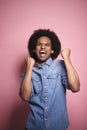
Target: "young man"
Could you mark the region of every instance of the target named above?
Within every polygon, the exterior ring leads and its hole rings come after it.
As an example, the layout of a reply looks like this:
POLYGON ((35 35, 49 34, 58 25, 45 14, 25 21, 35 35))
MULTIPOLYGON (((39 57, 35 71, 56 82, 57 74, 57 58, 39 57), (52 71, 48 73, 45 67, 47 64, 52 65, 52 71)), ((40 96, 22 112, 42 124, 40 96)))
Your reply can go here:
POLYGON ((70 57, 70 49, 67 48, 62 51, 61 50, 61 44, 56 34, 48 29, 37 29, 31 36, 28 43, 28 50, 30 54, 30 57, 26 58, 26 72, 22 74, 22 82, 20 91, 20 95, 23 100, 28 102, 30 106, 31 109, 26 123, 26 129, 29 130, 66 130, 69 125, 66 104, 66 89, 68 89, 72 91, 73 92, 78 92, 80 89, 80 83, 78 75, 71 62, 70 57), (63 58, 63 60, 56 60, 54 61, 60 53, 60 51, 63 58))

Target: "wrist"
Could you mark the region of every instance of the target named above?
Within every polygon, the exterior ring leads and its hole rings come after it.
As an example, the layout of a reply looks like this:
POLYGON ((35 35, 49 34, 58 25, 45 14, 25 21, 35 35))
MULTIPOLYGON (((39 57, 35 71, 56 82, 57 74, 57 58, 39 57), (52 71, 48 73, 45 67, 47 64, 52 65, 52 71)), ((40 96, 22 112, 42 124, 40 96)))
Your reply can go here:
POLYGON ((26 73, 28 73, 32 71, 33 66, 27 66, 26 69, 26 73))
POLYGON ((71 61, 70 57, 64 57, 63 60, 64 58, 64 62, 71 62, 71 61))

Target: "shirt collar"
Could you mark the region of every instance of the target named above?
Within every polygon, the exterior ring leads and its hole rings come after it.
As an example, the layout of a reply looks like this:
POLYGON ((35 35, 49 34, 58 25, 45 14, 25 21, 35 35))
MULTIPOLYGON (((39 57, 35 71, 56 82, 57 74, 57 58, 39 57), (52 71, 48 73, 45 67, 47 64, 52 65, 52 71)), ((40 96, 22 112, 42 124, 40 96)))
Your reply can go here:
POLYGON ((41 68, 45 65, 46 65, 50 66, 52 63, 52 58, 50 57, 47 61, 42 64, 44 65, 40 65, 38 62, 36 66, 37 69, 41 68))

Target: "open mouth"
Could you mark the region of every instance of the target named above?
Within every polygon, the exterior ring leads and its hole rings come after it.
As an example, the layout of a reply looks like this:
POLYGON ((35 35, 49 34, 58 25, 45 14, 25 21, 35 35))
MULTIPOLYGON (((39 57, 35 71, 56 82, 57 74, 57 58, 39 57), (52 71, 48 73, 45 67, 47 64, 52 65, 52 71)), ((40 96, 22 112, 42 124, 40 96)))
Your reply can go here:
POLYGON ((39 53, 41 57, 43 57, 48 53, 44 50, 41 50, 39 53))

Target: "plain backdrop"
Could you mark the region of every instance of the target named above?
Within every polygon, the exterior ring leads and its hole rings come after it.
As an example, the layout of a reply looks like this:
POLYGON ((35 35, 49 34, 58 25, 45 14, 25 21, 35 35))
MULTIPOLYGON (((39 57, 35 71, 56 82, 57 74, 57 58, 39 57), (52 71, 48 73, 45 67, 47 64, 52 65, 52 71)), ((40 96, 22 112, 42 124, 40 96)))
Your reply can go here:
POLYGON ((72 62, 76 69, 79 75, 81 84, 81 88, 80 92, 76 93, 72 93, 71 91, 67 91, 67 105, 69 116, 70 124, 70 128, 69 126, 68 130, 87 130, 87 76, 86 78, 87 70, 87 0, 0 0, 0 130, 24 130, 24 127, 29 109, 28 104, 23 102, 20 98, 19 96, 20 82, 20 76, 24 68, 24 59, 27 55, 28 57, 27 44, 28 40, 33 31, 39 28, 48 28, 51 30, 55 31, 59 38, 62 44, 62 49, 67 48, 67 47, 71 49, 71 56, 72 62))

